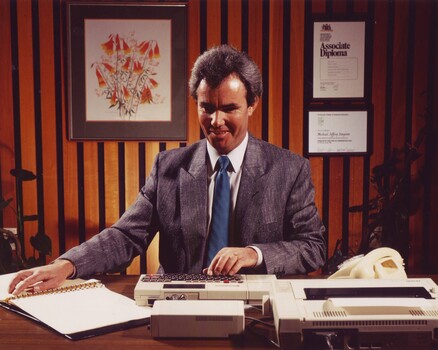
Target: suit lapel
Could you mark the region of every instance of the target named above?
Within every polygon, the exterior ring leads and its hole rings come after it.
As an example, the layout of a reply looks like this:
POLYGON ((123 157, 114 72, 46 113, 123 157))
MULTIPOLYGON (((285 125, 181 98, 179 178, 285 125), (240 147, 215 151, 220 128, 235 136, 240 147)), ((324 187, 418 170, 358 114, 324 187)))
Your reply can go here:
POLYGON ((251 227, 251 221, 256 219, 245 214, 250 207, 258 193, 263 190, 266 179, 264 176, 266 172, 266 164, 263 151, 256 139, 250 136, 243 163, 242 174, 235 210, 235 229, 236 237, 235 244, 241 244, 245 240, 245 236, 250 234, 248 227, 251 227))
POLYGON ((180 196, 181 222, 182 230, 186 244, 186 257, 188 266, 193 266, 199 270, 202 268, 203 257, 205 248, 203 243, 205 242, 207 235, 207 176, 206 153, 206 145, 204 141, 194 153, 192 160, 188 166, 180 169, 180 196))

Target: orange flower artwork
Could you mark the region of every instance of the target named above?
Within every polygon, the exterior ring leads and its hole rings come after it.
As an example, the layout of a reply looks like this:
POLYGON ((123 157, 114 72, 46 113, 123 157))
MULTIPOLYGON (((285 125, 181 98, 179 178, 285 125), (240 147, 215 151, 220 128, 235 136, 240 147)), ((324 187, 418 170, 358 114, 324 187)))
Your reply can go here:
POLYGON ((100 62, 94 62, 91 66, 95 71, 98 87, 96 90, 96 96, 107 99, 109 109, 116 108, 120 117, 124 119, 134 119, 140 105, 145 104, 154 104, 163 103, 163 98, 153 91, 158 87, 157 75, 154 68, 159 65, 160 53, 159 45, 157 40, 149 40, 137 41, 133 36, 125 37, 120 34, 114 33, 109 35, 107 40, 99 45, 103 53, 100 62))

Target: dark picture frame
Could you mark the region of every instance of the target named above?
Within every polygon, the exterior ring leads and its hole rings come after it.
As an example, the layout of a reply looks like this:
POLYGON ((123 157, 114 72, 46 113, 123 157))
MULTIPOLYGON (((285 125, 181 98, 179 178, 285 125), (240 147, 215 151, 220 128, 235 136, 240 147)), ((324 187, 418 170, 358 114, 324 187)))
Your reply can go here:
POLYGON ((337 15, 333 16, 317 15, 312 16, 310 20, 306 22, 305 67, 304 66, 305 82, 304 96, 307 103, 356 102, 369 103, 371 95, 372 44, 372 28, 370 16, 357 14, 353 15, 337 15))
POLYGON ((372 146, 373 134, 372 130, 373 124, 373 112, 371 106, 366 106, 350 107, 347 109, 333 107, 327 108, 319 106, 306 108, 304 112, 304 153, 306 157, 315 156, 359 156, 370 155, 373 151, 372 146))
POLYGON ((67 31, 68 113, 68 139, 73 140, 134 140, 180 141, 187 140, 187 3, 119 3, 109 2, 89 3, 69 0, 66 4, 67 31))

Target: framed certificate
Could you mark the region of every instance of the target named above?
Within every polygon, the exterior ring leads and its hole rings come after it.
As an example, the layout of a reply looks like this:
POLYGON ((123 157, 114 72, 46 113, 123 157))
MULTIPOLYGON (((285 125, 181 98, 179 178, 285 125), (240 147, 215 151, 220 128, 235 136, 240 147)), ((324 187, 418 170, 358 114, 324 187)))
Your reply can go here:
POLYGON ((339 19, 313 18, 308 29, 307 57, 306 80, 306 96, 308 101, 315 100, 339 99, 352 100, 368 100, 370 84, 369 74, 370 46, 368 21, 364 19, 339 19))
POLYGON ((305 131, 304 154, 309 155, 319 156, 326 155, 365 155, 371 153, 372 137, 371 133, 372 117, 370 108, 365 109, 335 110, 309 109, 305 111, 305 131))

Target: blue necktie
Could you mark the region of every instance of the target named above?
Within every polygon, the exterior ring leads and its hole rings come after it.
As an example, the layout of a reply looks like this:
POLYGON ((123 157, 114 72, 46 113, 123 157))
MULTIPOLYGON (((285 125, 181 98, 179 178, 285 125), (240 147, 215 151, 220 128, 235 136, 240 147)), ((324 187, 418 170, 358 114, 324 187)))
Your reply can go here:
POLYGON ((230 202, 230 183, 227 169, 230 162, 229 158, 226 156, 220 156, 218 162, 220 167, 216 176, 212 210, 211 231, 208 249, 207 266, 209 266, 216 253, 222 248, 228 246, 228 232, 229 224, 230 202))

